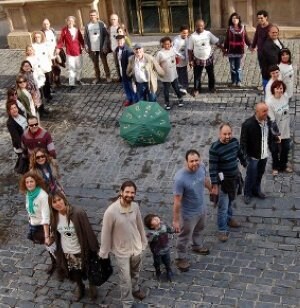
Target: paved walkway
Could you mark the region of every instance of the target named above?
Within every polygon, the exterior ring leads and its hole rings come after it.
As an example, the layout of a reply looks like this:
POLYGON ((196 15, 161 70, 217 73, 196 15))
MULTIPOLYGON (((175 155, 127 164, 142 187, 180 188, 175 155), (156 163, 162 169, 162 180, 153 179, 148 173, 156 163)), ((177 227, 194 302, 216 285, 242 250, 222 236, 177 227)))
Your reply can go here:
MULTIPOLYGON (((188 95, 184 108, 174 107, 170 112, 172 129, 166 142, 160 145, 145 147, 129 147, 119 136, 118 120, 123 110, 121 103, 123 99, 121 86, 117 84, 85 85, 71 91, 66 87, 58 89, 51 104, 52 116, 42 123, 53 134, 63 177, 63 183, 72 203, 85 207, 96 232, 100 231, 102 217, 111 197, 115 196, 121 183, 131 177, 137 184, 142 214, 153 212, 160 214, 166 222, 172 223, 172 183, 175 172, 184 164, 184 152, 192 147, 200 150, 204 161, 208 163, 208 150, 212 141, 216 139, 219 124, 223 121, 230 121, 234 127, 234 135, 239 136, 241 123, 252 114, 255 103, 261 101, 261 95, 255 88, 260 84, 256 54, 247 53, 245 61, 245 87, 241 89, 229 89, 226 85, 229 79, 228 61, 216 50, 216 64, 217 94, 202 94, 196 99, 188 95)), ((240 230, 232 232, 228 243, 219 243, 216 238, 216 209, 210 206, 207 227, 204 233, 205 241, 212 253, 208 256, 199 256, 191 253, 191 270, 186 273, 179 273, 173 265, 175 274, 173 284, 163 281, 159 283, 155 280, 150 251, 146 253, 141 279, 142 288, 147 291, 147 298, 136 307, 252 307, 259 308, 300 307, 300 265, 299 260, 300 236, 300 104, 299 75, 297 71, 295 95, 291 102, 293 145, 290 158, 295 171, 292 175, 283 174, 274 180, 269 163, 263 185, 269 197, 263 201, 254 199, 247 207, 238 197, 235 207, 235 215, 244 224, 240 230)), ((99 299, 94 303, 85 298, 79 303, 72 303, 71 298, 75 285, 69 282, 59 283, 55 276, 49 278, 44 271, 50 261, 43 249, 30 243, 26 238, 27 220, 23 196, 18 193, 17 183, 18 179, 12 172, 15 159, 6 127, 5 100, 5 90, 13 81, 23 56, 21 51, 11 50, 0 50, 1 61, 0 68, 0 122, 0 166, 1 170, 0 191, 0 307, 94 307, 99 306, 120 307, 118 278, 115 274, 106 284, 98 288, 99 299)), ((293 51, 295 67, 299 67, 299 40, 285 42, 293 51)), ((84 81, 89 84, 93 78, 91 64, 85 55, 84 62, 84 81)), ((173 260, 175 257, 175 237, 171 240, 173 260)), ((159 93, 159 103, 163 103, 162 93, 159 93)), ((156 48, 147 47, 152 54, 156 48)))

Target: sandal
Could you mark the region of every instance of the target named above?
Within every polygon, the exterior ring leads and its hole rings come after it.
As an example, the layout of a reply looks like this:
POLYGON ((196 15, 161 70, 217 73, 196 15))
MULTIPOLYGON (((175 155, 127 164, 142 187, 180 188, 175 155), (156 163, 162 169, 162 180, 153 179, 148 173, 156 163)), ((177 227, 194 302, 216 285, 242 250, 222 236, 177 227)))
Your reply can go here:
POLYGON ((273 177, 274 176, 278 176, 278 170, 274 169, 272 172, 273 177))

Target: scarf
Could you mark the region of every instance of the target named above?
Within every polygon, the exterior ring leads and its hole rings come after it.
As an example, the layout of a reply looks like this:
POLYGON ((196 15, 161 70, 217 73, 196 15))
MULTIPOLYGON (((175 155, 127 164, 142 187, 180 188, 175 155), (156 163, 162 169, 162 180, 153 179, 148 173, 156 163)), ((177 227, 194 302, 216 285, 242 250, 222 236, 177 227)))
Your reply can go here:
POLYGON ((33 191, 27 191, 26 196, 28 200, 28 210, 30 214, 35 214, 34 205, 34 203, 33 203, 36 198, 39 194, 41 190, 41 188, 40 187, 36 187, 33 191))

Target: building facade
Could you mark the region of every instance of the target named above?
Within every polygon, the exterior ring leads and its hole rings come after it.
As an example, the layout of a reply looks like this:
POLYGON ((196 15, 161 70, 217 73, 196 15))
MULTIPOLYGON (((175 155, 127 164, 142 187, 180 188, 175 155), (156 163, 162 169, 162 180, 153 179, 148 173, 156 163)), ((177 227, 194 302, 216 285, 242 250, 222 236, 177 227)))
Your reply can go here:
POLYGON ((235 11, 240 14, 250 33, 254 31, 256 24, 256 11, 263 9, 268 11, 272 22, 278 25, 283 36, 300 37, 300 1, 294 0, 211 0, 88 0, 0 0, 0 23, 7 25, 3 31, 7 32, 8 43, 11 48, 22 48, 30 42, 30 32, 40 29, 43 18, 48 18, 51 22, 52 26, 57 30, 61 29, 65 22, 65 18, 70 15, 74 15, 77 19, 77 24, 81 29, 88 19, 88 13, 91 8, 98 10, 102 20, 108 23, 110 13, 117 13, 131 34, 148 35, 162 33, 177 33, 180 25, 187 24, 193 30, 196 18, 203 18, 206 22, 208 27, 214 32, 223 32, 227 25, 229 15, 235 11))

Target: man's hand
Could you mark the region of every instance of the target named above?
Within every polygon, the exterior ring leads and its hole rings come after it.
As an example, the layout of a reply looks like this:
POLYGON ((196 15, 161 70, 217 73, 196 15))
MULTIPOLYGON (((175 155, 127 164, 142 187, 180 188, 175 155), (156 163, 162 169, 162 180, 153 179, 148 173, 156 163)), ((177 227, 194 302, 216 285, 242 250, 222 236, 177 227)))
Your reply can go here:
POLYGON ((216 195, 220 194, 219 193, 219 189, 217 184, 213 184, 211 190, 211 194, 216 195))
POLYGON ((173 220, 173 224, 172 225, 175 233, 179 233, 180 231, 180 225, 179 220, 173 220))
POLYGON ((194 61, 189 61, 189 65, 191 68, 194 67, 194 61))

